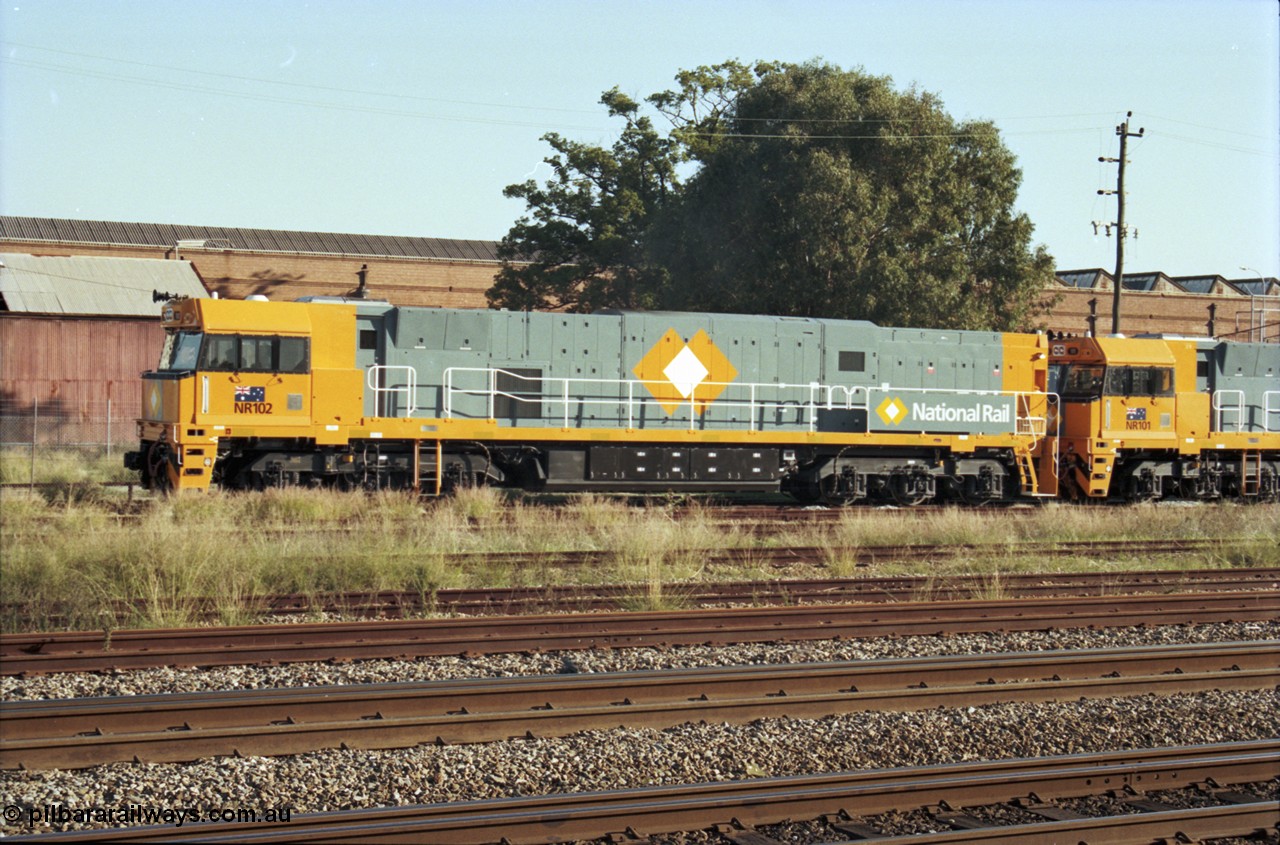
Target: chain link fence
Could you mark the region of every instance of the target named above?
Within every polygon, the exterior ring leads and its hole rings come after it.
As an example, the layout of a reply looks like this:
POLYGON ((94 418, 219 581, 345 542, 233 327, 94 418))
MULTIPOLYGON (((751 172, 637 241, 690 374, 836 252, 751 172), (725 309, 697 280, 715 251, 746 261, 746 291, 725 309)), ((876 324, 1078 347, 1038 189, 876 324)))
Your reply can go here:
POLYGON ((33 484, 78 481, 116 482, 137 479, 123 468, 123 453, 136 447, 136 403, 114 403, 108 400, 72 409, 53 403, 34 402, 30 405, 0 404, 0 484, 33 484))

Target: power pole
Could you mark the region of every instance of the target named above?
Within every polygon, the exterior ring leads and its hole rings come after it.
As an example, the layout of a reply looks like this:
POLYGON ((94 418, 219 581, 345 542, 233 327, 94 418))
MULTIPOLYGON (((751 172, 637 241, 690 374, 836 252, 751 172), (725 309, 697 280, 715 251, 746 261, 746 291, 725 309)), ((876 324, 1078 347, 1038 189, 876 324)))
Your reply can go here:
MULTIPOLYGON (((1113 224, 1103 224, 1109 237, 1113 225, 1116 230, 1116 261, 1114 277, 1112 320, 1112 334, 1120 334, 1121 293, 1123 282, 1124 241, 1128 234, 1124 220, 1125 198, 1124 186, 1127 148, 1127 138, 1132 137, 1143 138, 1144 128, 1140 128, 1136 134, 1129 131, 1129 120, 1132 116, 1131 110, 1121 125, 1117 126, 1115 131, 1120 139, 1120 150, 1118 158, 1099 157, 1099 162, 1118 163, 1117 187, 1115 191, 1097 190, 1098 195, 1115 195, 1117 199, 1117 221, 1113 224)), ((1095 221, 1094 227, 1096 235, 1099 224, 1095 221)), ((1135 229, 1134 234, 1136 239, 1137 233, 1135 229)))

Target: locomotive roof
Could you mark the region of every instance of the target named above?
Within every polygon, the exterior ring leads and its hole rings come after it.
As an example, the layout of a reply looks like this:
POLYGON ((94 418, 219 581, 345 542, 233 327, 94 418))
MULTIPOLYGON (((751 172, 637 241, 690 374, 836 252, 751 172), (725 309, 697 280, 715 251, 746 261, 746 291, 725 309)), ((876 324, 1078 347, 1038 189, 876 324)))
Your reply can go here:
MULTIPOLYGON (((692 316, 709 318, 718 320, 735 319, 742 319, 755 321, 764 320, 773 320, 778 322, 820 324, 834 322, 828 318, 822 318, 729 313, 725 312, 686 312, 655 310, 651 311, 639 309, 601 309, 591 313, 598 315, 623 316, 636 315, 675 318, 686 318, 692 316)), ((856 324, 869 327, 877 327, 877 324, 863 320, 837 320, 843 324, 856 324)))

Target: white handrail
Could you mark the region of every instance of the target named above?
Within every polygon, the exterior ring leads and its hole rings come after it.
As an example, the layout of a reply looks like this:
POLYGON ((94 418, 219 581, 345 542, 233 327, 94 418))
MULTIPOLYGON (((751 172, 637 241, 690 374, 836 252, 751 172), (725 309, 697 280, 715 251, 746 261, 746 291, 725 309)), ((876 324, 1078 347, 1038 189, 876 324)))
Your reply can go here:
POLYGON ((1265 432, 1270 433, 1274 431, 1280 432, 1280 390, 1266 391, 1263 394, 1263 426, 1265 432), (1277 418, 1276 427, 1272 429, 1272 418, 1274 414, 1277 418))
POLYGON ((416 371, 414 367, 402 365, 373 365, 368 368, 366 374, 366 386, 375 394, 375 413, 382 417, 384 409, 380 400, 380 394, 391 394, 404 393, 406 400, 406 407, 402 416, 411 417, 416 409, 416 371), (403 385, 387 387, 381 386, 377 383, 379 379, 375 379, 375 373, 380 375, 397 370, 405 370, 407 383, 403 385))
MULTIPOLYGON (((746 392, 746 398, 719 397, 714 400, 716 409, 747 409, 747 430, 756 432, 762 412, 792 409, 808 417, 803 423, 810 433, 818 431, 819 410, 863 411, 867 416, 864 431, 871 431, 870 391, 954 397, 1008 397, 1014 401, 1014 434, 1037 438, 1046 436, 1047 418, 1031 415, 1033 398, 1044 397, 1045 404, 1056 404, 1056 396, 1041 392, 957 389, 876 387, 850 385, 726 382, 703 382, 688 397, 678 401, 676 413, 687 405, 690 430, 696 430, 699 417, 709 403, 698 395, 702 388, 719 387, 727 391, 746 392)), ((630 430, 636 425, 637 408, 671 406, 671 401, 636 396, 636 386, 670 388, 669 382, 628 379, 535 377, 496 368, 448 367, 443 374, 442 414, 446 420, 456 416, 454 395, 484 397, 486 417, 493 420, 498 396, 516 403, 561 404, 561 423, 569 429, 573 407, 613 406, 630 430), (514 381, 538 385, 537 393, 497 390, 499 374, 508 386, 514 381), (460 374, 482 374, 481 387, 457 387, 460 374), (574 385, 582 386, 581 392, 574 392, 574 385)))
POLYGON ((1236 412, 1235 430, 1238 434, 1242 430, 1244 418, 1244 390, 1216 390, 1212 396, 1212 407, 1215 413, 1215 431, 1226 431, 1223 417, 1225 412, 1232 411, 1236 412), (1236 397, 1235 404, 1223 404, 1222 400, 1228 396, 1236 397))

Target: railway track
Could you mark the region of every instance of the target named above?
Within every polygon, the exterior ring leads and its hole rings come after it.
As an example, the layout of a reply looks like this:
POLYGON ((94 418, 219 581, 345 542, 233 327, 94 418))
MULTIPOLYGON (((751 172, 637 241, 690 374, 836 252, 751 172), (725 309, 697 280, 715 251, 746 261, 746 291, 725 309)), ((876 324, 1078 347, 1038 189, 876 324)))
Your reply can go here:
MULTIPOLYGON (((1143 540, 1033 541, 992 544, 907 544, 872 546, 843 546, 837 545, 687 549, 665 552, 668 557, 694 556, 711 564, 751 564, 781 568, 797 565, 823 566, 835 559, 851 560, 860 565, 906 561, 921 563, 981 555, 1007 556, 1013 559, 1042 558, 1142 556, 1206 552, 1222 548, 1225 540, 1196 538, 1192 539, 1143 540)), ((605 565, 619 555, 615 550, 587 550, 583 551, 462 553, 445 555, 444 562, 462 568, 474 562, 531 568, 544 566, 583 567, 605 565)))
MULTIPOLYGON (((709 583, 672 582, 660 584, 660 594, 686 607, 743 604, 776 604, 958 600, 988 597, 1022 598, 1079 595, 1102 596, 1124 593, 1206 591, 1239 591, 1280 587, 1280 568, 1225 569, 1050 573, 1000 573, 984 575, 910 576, 732 581, 709 583)), ((646 601, 652 588, 646 584, 599 584, 422 591, 383 591, 266 596, 245 600, 242 610, 265 617, 317 613, 330 613, 383 618, 412 617, 430 613, 462 615, 623 610, 646 601)), ((47 625, 66 620, 66 609, 56 605, 37 608, 8 603, 0 606, 0 614, 9 619, 39 619, 47 625)), ((193 599, 179 604, 189 616, 214 622, 223 609, 213 599, 193 599)), ((120 625, 148 613, 148 601, 119 602, 113 610, 120 625)))
POLYGON ((795 664, 470 680, 10 702, 0 713, 0 769, 79 768, 118 761, 179 762, 220 755, 280 756, 330 747, 401 748, 426 743, 451 745, 502 740, 512 736, 545 737, 620 726, 662 728, 693 721, 744 723, 767 717, 813 718, 870 710, 911 710, 999 703, 1193 692, 1217 689, 1269 689, 1280 685, 1280 641, 1238 643, 827 663, 795 664))
POLYGON ((431 655, 550 651, 651 646, 719 644, 999 631, 1280 620, 1280 590, 1256 590, 1250 592, 978 601, 846 604, 759 608, 700 609, 695 611, 599 613, 168 629, 141 629, 0 635, 0 674, 12 675, 167 666, 200 666, 382 658, 407 659, 431 655))
POLYGON ((875 833, 868 822, 879 814, 924 808, 944 825, 965 828, 942 834, 880 839, 894 845, 943 843, 1150 842, 1275 833, 1280 817, 1274 802, 1227 788, 1273 780, 1280 765, 1280 740, 1202 746, 1127 750, 1083 755, 784 777, 600 792, 542 795, 492 800, 381 808, 292 816, 288 824, 206 823, 84 831, 13 838, 9 841, 76 842, 417 842, 456 845, 503 842, 540 843, 605 839, 616 842, 638 841, 643 836, 716 828, 723 833, 723 842, 777 844, 751 828, 792 819, 821 819, 836 838, 860 838, 875 833), (1124 789, 1136 807, 1146 789, 1164 789, 1172 785, 1193 786, 1220 803, 1195 809, 1170 809, 1148 801, 1144 812, 1087 819, 1054 803, 1124 789), (1015 806, 1045 822, 1001 827, 972 827, 972 817, 956 809, 997 804, 1015 806))

